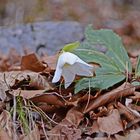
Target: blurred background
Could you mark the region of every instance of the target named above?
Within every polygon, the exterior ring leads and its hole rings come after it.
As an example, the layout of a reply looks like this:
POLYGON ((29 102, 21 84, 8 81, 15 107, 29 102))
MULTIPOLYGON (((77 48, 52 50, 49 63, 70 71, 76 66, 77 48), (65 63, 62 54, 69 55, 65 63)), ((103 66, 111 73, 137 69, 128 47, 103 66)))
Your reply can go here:
MULTIPOLYGON (((27 24, 31 24, 51 21, 51 24, 46 26, 51 26, 54 22, 58 22, 62 21, 63 22, 68 21, 66 22, 74 21, 78 22, 78 25, 75 27, 79 26, 83 29, 87 24, 93 24, 94 29, 107 28, 112 29, 116 32, 122 37, 124 42, 126 46, 139 46, 140 38, 140 0, 0 0, 0 24, 1 28, 13 28, 13 27, 21 24, 23 25, 27 24)), ((57 45, 62 47, 63 44, 68 43, 74 41, 73 39, 62 42, 57 45)), ((43 45, 46 46, 48 45, 42 43, 38 43, 35 47, 43 45)), ((1 32, 7 32, 5 31, 1 31, 0 37, 3 37, 5 34, 1 32)), ((65 28, 62 27, 60 32, 66 32, 65 28)), ((52 44, 49 48, 53 47, 58 44, 52 44)), ((78 41, 83 38, 79 35, 78 41)), ((6 45, 4 46, 0 46, 4 50, 6 45)), ((65 39, 65 34, 61 37, 65 39)), ((1 39, 1 45, 4 39, 1 39)), ((20 33, 19 29, 17 34, 21 34, 20 33)), ((70 28, 73 26, 66 26, 70 28)), ((53 28, 56 30, 59 28, 53 28)), ((83 34, 82 30, 80 34, 83 34)), ((59 34, 56 35, 59 36, 59 34)), ((76 28, 71 28, 74 29, 76 28)), ((79 29, 78 32, 79 34, 79 29)))

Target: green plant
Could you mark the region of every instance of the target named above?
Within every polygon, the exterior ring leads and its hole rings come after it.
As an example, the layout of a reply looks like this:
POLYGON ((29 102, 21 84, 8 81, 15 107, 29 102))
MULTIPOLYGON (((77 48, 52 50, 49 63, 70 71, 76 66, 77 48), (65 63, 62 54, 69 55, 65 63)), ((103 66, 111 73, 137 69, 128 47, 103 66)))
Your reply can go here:
POLYGON ((19 96, 16 97, 17 103, 17 109, 16 107, 17 110, 16 111, 18 116, 17 120, 18 119, 22 126, 26 134, 28 134, 30 130, 29 129, 28 121, 27 116, 27 110, 26 112, 24 106, 23 102, 23 98, 19 96))
POLYGON ((88 88, 90 83, 90 87, 103 90, 103 89, 107 89, 112 86, 124 80, 129 81, 127 80, 132 80, 137 79, 140 75, 140 56, 138 59, 137 68, 136 66, 135 74, 132 73, 132 66, 126 50, 125 49, 119 36, 111 30, 107 29, 95 30, 93 30, 91 25, 90 25, 86 28, 85 33, 85 41, 81 43, 79 47, 74 50, 73 49, 73 53, 77 55, 83 60, 87 62, 96 63, 100 65, 100 67, 95 70, 95 77, 89 78, 83 78, 76 83, 75 89, 75 93, 79 92, 81 90, 88 88), (96 48, 96 46, 102 46, 106 48, 106 53, 99 52, 96 48), (132 77, 131 79, 129 78, 132 77))

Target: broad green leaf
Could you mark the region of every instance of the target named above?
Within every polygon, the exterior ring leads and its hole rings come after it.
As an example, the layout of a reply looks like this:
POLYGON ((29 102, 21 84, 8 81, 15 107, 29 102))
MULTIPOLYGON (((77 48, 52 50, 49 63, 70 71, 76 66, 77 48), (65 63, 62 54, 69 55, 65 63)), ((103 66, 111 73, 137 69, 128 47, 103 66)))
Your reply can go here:
POLYGON ((100 90, 106 89, 125 79, 125 76, 123 75, 115 74, 117 75, 113 74, 110 74, 106 75, 99 75, 95 77, 91 78, 84 78, 79 81, 76 85, 75 89, 75 93, 77 93, 82 90, 85 89, 92 88, 90 87, 97 89, 102 89, 100 90))
POLYGON ((77 40, 77 42, 71 43, 64 46, 62 50, 66 52, 72 52, 72 51, 80 46, 80 44, 77 40))
POLYGON ((92 88, 106 89, 125 79, 126 77, 126 72, 127 70, 130 74, 132 71, 132 67, 128 56, 126 51, 123 46, 123 45, 119 36, 113 32, 114 31, 104 29, 100 30, 93 30, 91 26, 89 26, 86 28, 85 35, 86 39, 85 40, 80 46, 79 48, 72 52, 74 53, 80 57, 82 59, 87 62, 93 62, 98 63, 101 67, 97 69, 96 68, 95 74, 97 75, 93 78, 85 78, 81 80, 76 84, 75 91, 76 93, 81 90, 89 87, 89 79, 91 83, 90 86, 92 88), (93 47, 96 45, 102 46, 106 47, 107 50, 105 54, 101 52, 100 52, 93 47))
POLYGON ((108 56, 101 52, 96 51, 87 49, 78 49, 73 52, 77 55, 83 60, 87 62, 94 62, 99 64, 103 67, 101 68, 106 68, 111 71, 115 71, 117 72, 119 71, 119 67, 116 66, 116 65, 112 59, 108 57, 108 56))
POLYGON ((92 50, 98 51, 97 50, 94 45, 92 45, 86 40, 82 42, 78 48, 79 49, 86 49, 89 50, 87 49, 92 50))
POLYGON ((92 44, 86 40, 84 40, 80 45, 78 48, 79 49, 86 49, 98 51, 102 52, 106 52, 107 49, 106 48, 103 44, 92 44))
POLYGON ((140 54, 138 57, 136 68, 135 72, 135 76, 140 76, 140 54))
POLYGON ((129 71, 130 73, 132 72, 132 68, 130 60, 126 51, 123 45, 120 37, 111 30, 105 29, 97 30, 93 30, 91 26, 88 26, 86 29, 85 33, 86 39, 91 45, 100 44, 105 46, 108 50, 106 54, 107 55, 116 63, 121 71, 129 71))

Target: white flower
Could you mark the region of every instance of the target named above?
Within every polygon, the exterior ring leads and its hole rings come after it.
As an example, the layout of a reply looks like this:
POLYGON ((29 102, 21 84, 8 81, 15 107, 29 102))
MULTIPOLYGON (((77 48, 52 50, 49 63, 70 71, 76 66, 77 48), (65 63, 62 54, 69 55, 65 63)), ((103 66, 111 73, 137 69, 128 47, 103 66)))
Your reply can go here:
POLYGON ((52 83, 55 83, 59 81, 61 77, 61 75, 62 75, 65 81, 65 88, 67 88, 72 83, 75 78, 75 75, 88 76, 93 76, 93 66, 90 65, 85 62, 79 58, 79 57, 72 53, 68 52, 64 52, 59 56, 58 60, 55 73, 53 79, 52 78, 52 83))

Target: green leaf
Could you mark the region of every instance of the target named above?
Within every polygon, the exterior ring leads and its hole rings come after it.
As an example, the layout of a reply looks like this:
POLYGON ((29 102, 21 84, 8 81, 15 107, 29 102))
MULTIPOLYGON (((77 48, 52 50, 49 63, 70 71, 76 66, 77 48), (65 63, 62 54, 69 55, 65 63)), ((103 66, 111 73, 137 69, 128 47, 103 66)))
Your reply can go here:
POLYGON ((108 49, 106 55, 110 57, 118 66, 121 71, 129 71, 130 73, 132 72, 132 68, 130 60, 126 51, 123 45, 120 37, 115 33, 111 30, 105 29, 98 30, 94 30, 93 31, 92 26, 88 26, 86 29, 85 33, 86 39, 91 45, 94 45, 99 44, 103 45, 108 49))
POLYGON ((62 50, 66 52, 72 52, 72 51, 80 46, 80 44, 77 40, 77 42, 71 43, 64 46, 62 50))
POLYGON ((75 88, 75 93, 77 93, 82 90, 84 89, 88 89, 90 87, 97 89, 102 89, 100 90, 106 89, 125 79, 125 76, 123 75, 115 74, 117 75, 113 74, 110 74, 106 75, 99 75, 95 77, 91 78, 85 78, 81 79, 76 85, 75 88))
POLYGON ((119 67, 116 66, 116 65, 112 59, 108 57, 108 56, 101 52, 96 51, 87 49, 78 49, 73 52, 77 55, 83 60, 87 62, 94 62, 99 64, 103 67, 101 68, 106 68, 111 71, 115 71, 117 72, 119 71, 119 67))
POLYGON ((126 74, 124 73, 128 72, 130 73, 132 72, 132 68, 130 60, 126 51, 123 46, 123 45, 119 36, 112 31, 110 30, 105 29, 97 30, 93 30, 91 26, 86 27, 85 36, 86 37, 85 41, 80 45, 81 46, 72 52, 74 53, 80 57, 82 59, 87 62, 93 62, 98 63, 101 67, 97 69, 96 68, 95 74, 97 75, 93 78, 85 78, 81 80, 76 84, 75 91, 76 93, 83 89, 88 88, 89 86, 89 79, 90 81, 90 87, 93 88, 106 89, 125 79, 126 78, 126 74), (99 52, 98 50, 93 47, 94 46, 102 46, 106 48, 107 49, 106 53, 99 52))
POLYGON ((137 61, 137 63, 135 71, 135 76, 140 76, 140 56, 139 54, 137 61))

